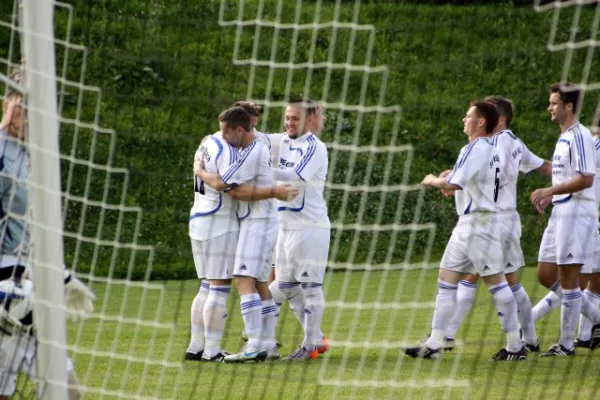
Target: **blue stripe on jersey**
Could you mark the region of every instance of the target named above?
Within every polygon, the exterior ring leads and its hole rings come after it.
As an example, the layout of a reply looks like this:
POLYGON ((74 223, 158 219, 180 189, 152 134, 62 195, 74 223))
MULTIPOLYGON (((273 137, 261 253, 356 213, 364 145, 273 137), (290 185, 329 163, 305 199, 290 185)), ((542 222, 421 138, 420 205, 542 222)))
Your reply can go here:
POLYGON ((299 147, 293 147, 290 145, 289 149, 292 151, 299 151, 301 155, 301 157, 303 156, 303 152, 301 148, 299 147))
POLYGON ((574 136, 577 150, 579 158, 578 162, 578 166, 580 171, 584 171, 585 169, 585 153, 583 137, 579 131, 575 132, 574 131, 574 136))
POLYGON ((571 199, 573 194, 571 192, 566 198, 551 202, 553 203, 551 204, 557 204, 564 203, 570 200, 571 199))
POLYGON ((222 204, 222 197, 220 193, 219 198, 219 203, 215 209, 207 212, 200 212, 190 216, 189 221, 190 221, 195 218, 210 215, 215 213, 221 208, 222 204))
POLYGON ((600 150, 600 139, 597 137, 595 137, 594 140, 595 149, 598 150, 600 150))
POLYGON ((231 167, 222 177, 223 182, 227 183, 227 179, 228 181, 232 176, 243 164, 249 156, 251 152, 255 147, 257 142, 253 140, 245 150, 245 152, 241 157, 240 159, 236 161, 236 164, 231 167))
POLYGON ((295 212, 300 212, 303 210, 305 203, 305 191, 303 194, 302 203, 300 207, 298 208, 286 207, 284 206, 278 207, 278 212, 284 211, 295 212))
POLYGON ((463 156, 459 162, 457 163, 457 167, 456 169, 460 168, 463 165, 471 151, 478 139, 477 139, 468 145, 467 149, 463 152, 463 156))
POLYGON ((472 198, 470 198, 469 204, 467 206, 464 212, 465 216, 466 215, 470 213, 470 209, 472 205, 472 198))
POLYGON ((238 214, 238 218, 241 220, 244 220, 245 219, 249 216, 250 212, 250 210, 249 203, 247 209, 248 209, 247 213, 243 216, 241 218, 238 214))
POLYGON ((566 139, 562 138, 561 137, 558 141, 559 143, 562 142, 567 143, 570 147, 570 141, 566 139))
POLYGON ((317 147, 317 143, 315 137, 311 136, 306 140, 310 143, 307 152, 307 154, 296 167, 296 173, 300 174, 301 172, 312 158, 315 152, 317 147))
POLYGON ((218 152, 216 158, 216 160, 218 160, 223 150, 223 146, 221 142, 213 135, 211 135, 210 138, 215 142, 218 147, 218 152))

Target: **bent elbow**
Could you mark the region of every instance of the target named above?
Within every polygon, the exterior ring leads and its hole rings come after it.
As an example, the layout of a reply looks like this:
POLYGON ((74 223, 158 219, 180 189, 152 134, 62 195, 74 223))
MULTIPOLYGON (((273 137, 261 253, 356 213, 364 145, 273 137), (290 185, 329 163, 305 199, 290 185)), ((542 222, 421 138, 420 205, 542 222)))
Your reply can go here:
POLYGON ((593 175, 591 176, 585 176, 583 182, 584 188, 589 188, 593 186, 594 182, 594 177, 593 175))

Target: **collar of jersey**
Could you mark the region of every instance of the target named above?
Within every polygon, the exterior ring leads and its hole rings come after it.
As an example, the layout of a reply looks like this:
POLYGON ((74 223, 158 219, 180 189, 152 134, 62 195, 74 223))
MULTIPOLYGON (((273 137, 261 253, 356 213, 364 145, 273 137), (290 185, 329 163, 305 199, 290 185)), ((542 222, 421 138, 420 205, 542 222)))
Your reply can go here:
MULTIPOLYGON (((310 131, 308 131, 308 132, 301 136, 294 139, 290 137, 291 140, 298 141, 304 141, 314 134, 310 131)), ((289 135, 288 136, 289 138, 289 135)))
POLYGON ((580 123, 581 122, 577 121, 573 124, 563 132, 560 133, 563 134, 567 132, 580 123))

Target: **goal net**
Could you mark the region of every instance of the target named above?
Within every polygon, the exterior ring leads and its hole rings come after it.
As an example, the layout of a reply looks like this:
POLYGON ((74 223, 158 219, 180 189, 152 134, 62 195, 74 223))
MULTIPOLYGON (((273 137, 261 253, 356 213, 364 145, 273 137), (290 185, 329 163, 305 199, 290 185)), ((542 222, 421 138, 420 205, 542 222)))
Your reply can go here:
MULTIPOLYGON (((377 398, 442 398, 551 396, 570 386, 541 387, 571 376, 575 388, 591 358, 561 368, 529 359, 527 366, 489 364, 489 357, 505 344, 494 307, 484 287, 478 289, 475 306, 458 332, 455 351, 433 362, 405 357, 401 349, 427 337, 435 300, 438 262, 456 219, 453 202, 419 185, 424 175, 452 168, 459 150, 465 144, 460 121, 470 100, 503 92, 504 75, 524 76, 524 82, 505 88, 520 109, 517 119, 528 147, 548 159, 552 147, 530 132, 550 131, 544 119, 547 87, 555 81, 571 79, 587 93, 598 89, 597 37, 600 9, 592 1, 538 2, 525 8, 463 7, 332 0, 299 1, 259 0, 182 1, 175 5, 165 0, 101 1, 73 0, 53 3, 56 101, 59 123, 60 186, 65 266, 96 292, 95 312, 86 321, 66 322, 66 348, 86 399, 130 399, 377 398), (258 129, 264 132, 283 132, 283 111, 290 100, 300 95, 314 99, 324 108, 327 119, 322 139, 330 153, 325 195, 332 225, 328 270, 325 281, 326 311, 322 326, 332 348, 311 363, 271 363, 232 365, 182 361, 189 338, 190 307, 198 288, 187 232, 189 210, 193 202, 192 165, 194 153, 203 137, 218 130, 217 115, 237 100, 247 100, 263 106, 258 129), (527 64, 555 68, 530 75, 527 64)), ((0 4, 0 90, 13 72, 27 65, 22 46, 26 30, 19 16, 21 0, 0 4)), ((222 347, 236 352, 244 345, 238 295, 231 293, 222 347)), ((285 303, 276 330, 284 355, 301 344, 303 332, 285 303)), ((521 211, 525 232, 535 244, 522 245, 532 266, 545 220, 530 211, 521 211)), ((538 333, 544 346, 552 344, 559 329, 557 313, 545 319, 538 333)), ((530 267, 521 276, 534 303, 545 295, 530 267)), ((24 399, 35 397, 34 382, 21 375, 16 392, 24 399)), ((600 386, 578 389, 582 398, 592 398, 600 386)), ((596 104, 586 95, 587 117, 596 104)))

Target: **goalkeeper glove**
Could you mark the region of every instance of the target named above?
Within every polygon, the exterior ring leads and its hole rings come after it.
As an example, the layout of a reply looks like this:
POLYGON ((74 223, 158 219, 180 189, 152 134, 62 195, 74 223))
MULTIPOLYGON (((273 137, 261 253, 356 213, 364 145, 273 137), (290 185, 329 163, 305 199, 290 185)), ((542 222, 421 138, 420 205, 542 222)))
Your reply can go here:
POLYGON ((67 314, 73 321, 77 321, 80 319, 85 320, 94 310, 94 305, 93 303, 96 298, 94 293, 81 281, 71 274, 69 274, 65 280, 65 302, 67 314))

